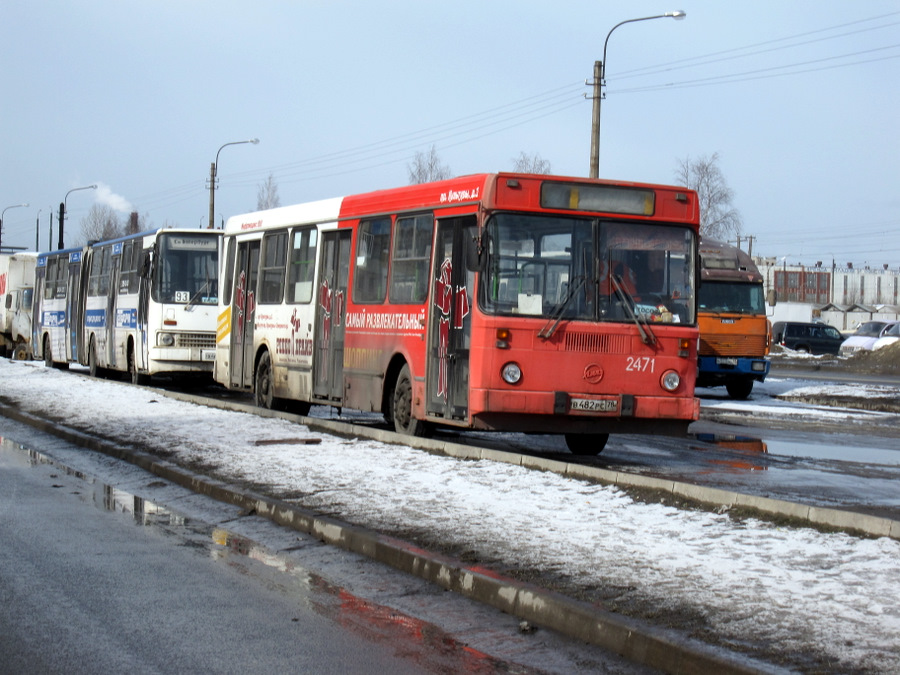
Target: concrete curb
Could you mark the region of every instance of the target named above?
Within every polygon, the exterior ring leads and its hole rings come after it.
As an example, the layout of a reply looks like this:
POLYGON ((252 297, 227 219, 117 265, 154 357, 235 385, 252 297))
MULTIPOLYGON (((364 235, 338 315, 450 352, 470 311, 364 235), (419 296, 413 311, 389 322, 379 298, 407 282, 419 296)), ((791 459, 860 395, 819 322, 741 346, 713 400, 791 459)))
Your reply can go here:
MULTIPOLYGON (((0 403, 0 414, 82 447, 131 463, 163 479, 198 493, 269 519, 278 524, 311 535, 324 542, 378 561, 516 617, 614 652, 634 662, 676 675, 709 672, 731 675, 785 672, 780 668, 690 639, 669 630, 660 629, 539 587, 499 575, 485 568, 465 564, 453 558, 418 548, 406 542, 303 509, 280 500, 240 489, 218 480, 197 474, 141 451, 131 450, 0 403)), ((391 432, 359 428, 363 431, 394 437, 376 439, 396 442, 397 436, 391 432)), ((311 426, 329 427, 328 421, 307 419, 311 426)), ((505 461, 500 455, 515 455, 483 451, 496 461, 505 461)), ((283 415, 237 404, 275 418, 283 415)))

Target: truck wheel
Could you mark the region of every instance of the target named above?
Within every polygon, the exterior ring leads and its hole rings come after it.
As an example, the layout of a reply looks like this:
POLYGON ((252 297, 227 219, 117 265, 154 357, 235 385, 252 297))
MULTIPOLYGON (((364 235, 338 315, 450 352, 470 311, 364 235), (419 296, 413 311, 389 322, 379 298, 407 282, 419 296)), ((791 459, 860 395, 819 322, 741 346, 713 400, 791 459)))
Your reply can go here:
POLYGON ((743 400, 748 398, 753 388, 753 380, 746 379, 742 380, 733 380, 726 383, 726 389, 730 397, 734 399, 743 400))

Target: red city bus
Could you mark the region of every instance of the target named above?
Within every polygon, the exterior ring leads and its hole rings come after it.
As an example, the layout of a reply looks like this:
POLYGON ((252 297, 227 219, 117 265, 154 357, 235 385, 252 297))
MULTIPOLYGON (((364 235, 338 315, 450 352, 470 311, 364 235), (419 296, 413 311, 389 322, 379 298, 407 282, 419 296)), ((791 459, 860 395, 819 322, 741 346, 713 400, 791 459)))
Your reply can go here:
POLYGON ((564 434, 570 450, 581 455, 601 452, 611 432, 682 434, 700 412, 694 395, 698 337, 695 296, 699 218, 697 194, 684 188, 540 175, 482 174, 251 213, 229 219, 224 232, 225 255, 214 377, 226 387, 254 392, 258 405, 307 412, 312 403, 379 412, 402 434, 423 435, 436 425, 475 429, 564 434))

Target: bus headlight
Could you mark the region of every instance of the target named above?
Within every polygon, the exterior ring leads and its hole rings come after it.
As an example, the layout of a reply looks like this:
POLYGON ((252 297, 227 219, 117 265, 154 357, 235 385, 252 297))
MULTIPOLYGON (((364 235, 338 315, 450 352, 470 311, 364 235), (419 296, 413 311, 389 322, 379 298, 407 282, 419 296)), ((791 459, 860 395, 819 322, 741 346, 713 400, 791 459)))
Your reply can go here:
POLYGON ((669 370, 664 373, 660 381, 662 388, 670 392, 677 390, 680 384, 680 375, 675 371, 669 370))
POLYGON ((175 345, 175 338, 173 334, 169 333, 159 333, 157 341, 158 345, 168 347, 175 345))
POLYGON ((501 372, 501 376, 504 381, 509 384, 517 384, 522 379, 522 372, 520 366, 513 362, 509 362, 502 367, 501 372))

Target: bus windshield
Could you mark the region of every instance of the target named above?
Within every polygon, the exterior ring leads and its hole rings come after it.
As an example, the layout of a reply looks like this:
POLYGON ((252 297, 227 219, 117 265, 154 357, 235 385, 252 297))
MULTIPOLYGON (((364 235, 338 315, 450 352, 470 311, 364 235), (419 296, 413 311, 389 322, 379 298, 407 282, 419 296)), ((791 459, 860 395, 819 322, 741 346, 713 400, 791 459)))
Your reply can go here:
POLYGON ((703 312, 722 312, 755 315, 766 313, 763 287, 761 283, 743 283, 712 281, 704 280, 698 292, 699 310, 703 312))
POLYGON ((218 301, 218 236, 174 234, 160 234, 153 290, 153 300, 160 303, 216 305, 218 301))
POLYGON ((528 214, 501 213, 493 216, 485 226, 487 260, 478 296, 485 313, 503 315, 527 315, 541 318, 593 321, 628 321, 636 317, 642 321, 664 323, 694 323, 694 234, 687 228, 667 225, 528 214))

